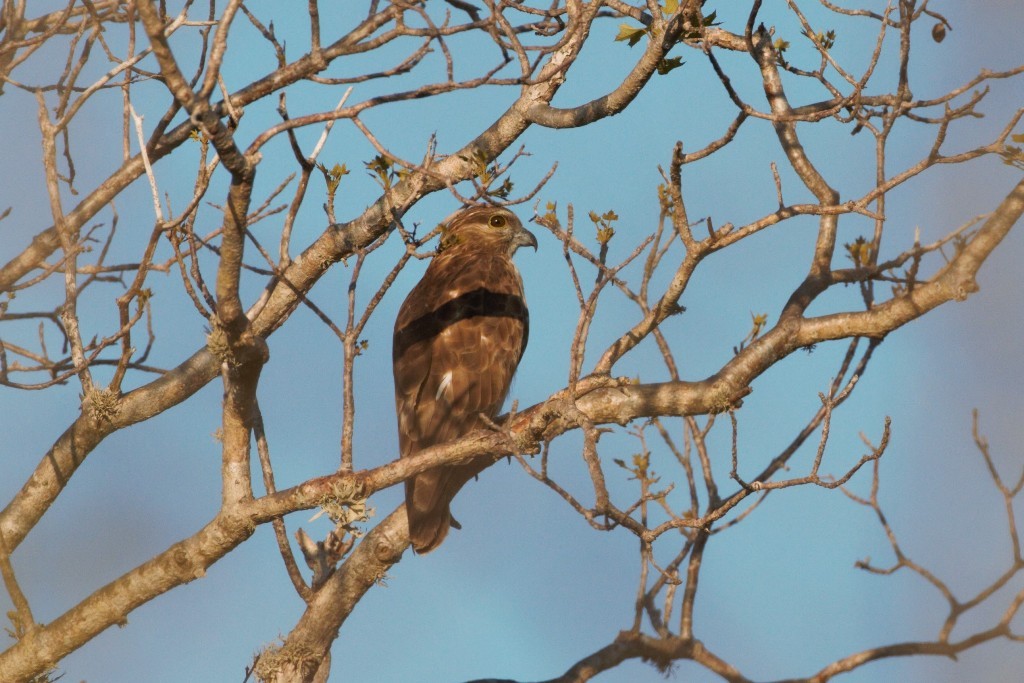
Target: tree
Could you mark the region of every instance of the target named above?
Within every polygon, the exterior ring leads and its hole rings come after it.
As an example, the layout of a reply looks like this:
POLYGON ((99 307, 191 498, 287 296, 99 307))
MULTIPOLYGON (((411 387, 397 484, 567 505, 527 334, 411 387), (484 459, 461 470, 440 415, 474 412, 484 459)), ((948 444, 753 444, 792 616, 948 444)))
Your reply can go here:
MULTIPOLYGON (((48 680, 106 659, 109 675, 154 680, 124 664, 130 638, 195 632, 159 646, 180 661, 213 645, 215 662, 181 663, 169 676, 304 681, 355 674, 369 659, 378 679, 453 679, 485 675, 581 680, 628 670, 632 681, 684 666, 716 680, 825 680, 914 655, 955 656, 981 648, 1018 661, 1021 555, 1014 508, 1021 487, 975 421, 976 478, 997 488, 965 500, 1001 538, 1000 560, 975 574, 969 552, 958 553, 967 581, 920 563, 886 513, 883 473, 895 447, 920 490, 941 479, 920 436, 897 441, 908 403, 931 401, 897 381, 911 372, 951 375, 978 352, 932 362, 904 336, 975 293, 986 261, 1014 245, 1007 239, 1024 210, 1019 91, 1024 66, 985 62, 987 48, 1013 45, 1014 15, 995 7, 948 8, 907 0, 861 9, 831 3, 597 2, 369 3, 358 13, 349 6, 92 0, 34 15, 25 1, 5 0, 0 20, 7 182, 0 280, 0 380, 4 385, 4 508, 0 515, 0 566, 10 602, 10 645, 0 655, 0 681, 48 680), (462 204, 508 204, 541 227, 540 254, 521 256, 534 327, 508 413, 490 429, 398 461, 388 365, 394 311, 434 247, 440 219, 462 204), (400 560, 409 546, 400 483, 418 472, 475 457, 500 459, 454 501, 464 529, 433 555, 400 560), (528 643, 545 618, 497 630, 486 623, 518 600, 558 605, 566 594, 580 597, 551 651, 528 643), (825 524, 863 515, 877 534, 841 544, 846 568, 802 571, 794 542, 814 545, 825 524), (746 639, 748 619, 793 639, 788 648, 746 639), (928 607, 906 631, 893 607, 899 596, 928 607), (854 598, 820 599, 810 587, 852 585, 854 598), (498 643, 485 659, 444 636, 498 643), (766 577, 781 567, 796 584, 778 593, 766 577), (742 533, 780 532, 757 545, 742 533), (406 651, 416 669, 390 667, 406 651), (332 523, 307 521, 314 508, 332 523)), ((1011 334, 994 361, 1008 378, 1019 362, 1011 334)), ((917 525, 933 551, 947 545, 934 518, 917 525)), ((967 425, 939 408, 922 431, 967 425)), ((1019 416, 1020 390, 987 404, 1019 416)), ((1020 305, 999 307, 996 319, 1019 322, 1020 305)), ((925 507, 928 496, 899 495, 896 503, 925 507)), ((998 292, 1014 300, 1020 270, 998 292)))

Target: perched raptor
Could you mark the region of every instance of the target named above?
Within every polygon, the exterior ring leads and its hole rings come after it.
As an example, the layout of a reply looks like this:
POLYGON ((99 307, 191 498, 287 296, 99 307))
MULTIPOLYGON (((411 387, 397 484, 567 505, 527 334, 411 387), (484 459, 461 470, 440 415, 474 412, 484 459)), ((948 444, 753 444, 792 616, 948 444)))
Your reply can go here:
MULTIPOLYGON (((396 321, 393 344, 393 364, 401 457, 409 457, 428 447, 447 442, 485 426, 500 411, 528 339, 528 315, 521 278, 511 258, 519 246, 537 247, 536 239, 509 210, 483 205, 462 210, 444 228, 438 253, 402 305, 396 321)), ((449 504, 462 486, 487 466, 486 457, 464 464, 434 468, 406 481, 406 502, 411 542, 417 554, 434 550, 446 537, 449 527, 457 524, 450 515, 449 504)))

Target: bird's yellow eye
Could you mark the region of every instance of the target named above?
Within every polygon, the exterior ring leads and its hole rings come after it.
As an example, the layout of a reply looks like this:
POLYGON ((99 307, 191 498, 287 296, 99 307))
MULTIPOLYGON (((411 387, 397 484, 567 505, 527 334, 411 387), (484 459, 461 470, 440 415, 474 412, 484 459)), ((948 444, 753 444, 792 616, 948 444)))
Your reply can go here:
POLYGON ((489 226, 496 228, 502 228, 506 226, 507 222, 506 217, 500 214, 495 214, 490 217, 489 222, 489 226))

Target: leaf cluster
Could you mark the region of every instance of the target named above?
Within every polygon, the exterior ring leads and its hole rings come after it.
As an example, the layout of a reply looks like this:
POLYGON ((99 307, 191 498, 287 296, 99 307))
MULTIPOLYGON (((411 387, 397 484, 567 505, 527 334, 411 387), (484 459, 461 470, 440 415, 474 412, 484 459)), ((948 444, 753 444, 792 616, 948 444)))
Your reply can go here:
POLYGON ((597 242, 603 246, 608 244, 615 233, 612 223, 620 218, 612 209, 602 214, 598 214, 592 210, 589 214, 590 220, 594 223, 597 233, 597 242))
MULTIPOLYGON (((1014 167, 1020 170, 1024 171, 1024 149, 1013 145, 1005 145, 1004 149, 1001 154, 1004 164, 1014 167)), ((1015 142, 1020 143, 1024 143, 1024 134, 1015 134, 1010 137, 1015 142)))
POLYGON ((379 154, 370 161, 364 163, 370 176, 380 185, 383 190, 388 191, 398 182, 405 178, 409 172, 403 168, 396 168, 394 161, 381 154, 379 154))

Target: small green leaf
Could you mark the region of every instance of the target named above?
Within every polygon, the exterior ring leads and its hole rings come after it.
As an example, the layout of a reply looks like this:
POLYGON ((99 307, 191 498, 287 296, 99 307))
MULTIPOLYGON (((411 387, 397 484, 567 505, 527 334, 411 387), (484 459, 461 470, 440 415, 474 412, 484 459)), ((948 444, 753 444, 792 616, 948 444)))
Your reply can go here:
POLYGON ((666 0, 665 4, 663 8, 664 13, 670 15, 674 14, 678 11, 679 5, 678 0, 666 0))
POLYGON ((646 30, 642 28, 636 28, 632 27, 627 24, 622 24, 619 28, 619 32, 614 41, 627 41, 629 46, 632 47, 636 45, 646 34, 646 30))
POLYGON ((663 183, 658 185, 657 190, 658 199, 661 210, 663 212, 667 215, 672 215, 674 208, 669 188, 666 184, 663 183))
MULTIPOLYGON (((1024 151, 1019 147, 1011 145, 1005 145, 1001 155, 1005 164, 1019 169, 1024 171, 1024 151)), ((1013 136, 1014 141, 1024 141, 1018 139, 1024 136, 1018 135, 1013 136)))
POLYGON ((386 190, 390 189, 396 177, 397 177, 393 170, 393 162, 389 159, 382 155, 376 155, 372 161, 364 163, 370 175, 386 190))
POLYGON ((497 188, 489 188, 488 191, 490 195, 503 199, 507 199, 514 188, 514 184, 511 178, 506 177, 497 188))
POLYGON ((317 167, 324 176, 329 196, 332 200, 334 198, 342 177, 350 173, 345 164, 335 164, 331 169, 327 169, 324 164, 318 162, 317 167))
POLYGON ((844 245, 848 253, 849 257, 858 268, 870 265, 873 248, 871 244, 862 236, 858 236, 855 241, 844 245))
POLYGON ((752 329, 750 335, 750 340, 756 339, 766 324, 768 318, 767 314, 755 314, 751 313, 752 323, 752 329))
POLYGON ((543 215, 538 215, 535 220, 540 224, 550 229, 559 227, 559 222, 557 216, 557 203, 550 201, 545 204, 546 211, 543 215))
POLYGON ((613 210, 609 210, 603 214, 599 214, 594 211, 589 211, 589 218, 596 226, 598 243, 602 245, 602 255, 607 245, 616 232, 611 223, 619 218, 613 210))
POLYGON ((656 66, 657 73, 660 75, 665 75, 684 64, 681 57, 674 57, 672 58, 664 58, 659 61, 656 66))

